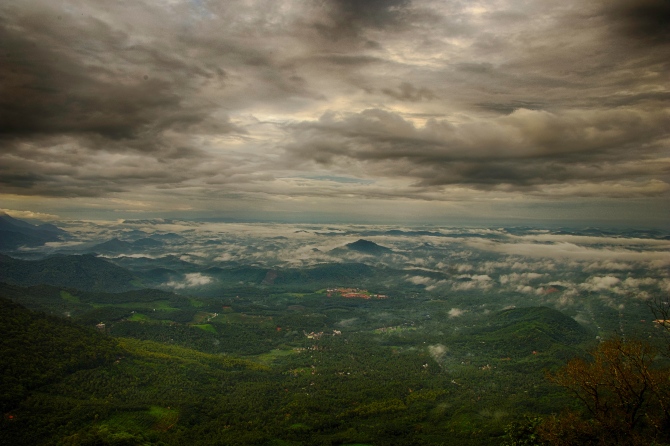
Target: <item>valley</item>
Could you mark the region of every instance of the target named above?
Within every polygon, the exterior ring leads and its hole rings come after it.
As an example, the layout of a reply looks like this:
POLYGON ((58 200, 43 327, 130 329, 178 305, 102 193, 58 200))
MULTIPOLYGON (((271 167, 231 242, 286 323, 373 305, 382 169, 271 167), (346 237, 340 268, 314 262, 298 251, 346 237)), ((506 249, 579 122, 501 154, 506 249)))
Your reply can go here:
POLYGON ((407 230, 382 227, 347 228, 233 224, 207 225, 178 222, 126 222, 100 225, 70 223, 68 240, 6 251, 1 257, 0 298, 9 311, 3 311, 3 373, 7 384, 3 390, 3 434, 0 444, 274 444, 278 445, 385 444, 501 444, 509 425, 528 416, 546 417, 580 405, 567 392, 544 377, 612 335, 644 339, 663 347, 663 330, 655 321, 648 302, 668 294, 668 239, 666 234, 586 233, 531 229, 407 230), (16 356, 11 350, 24 345, 32 348, 16 356))

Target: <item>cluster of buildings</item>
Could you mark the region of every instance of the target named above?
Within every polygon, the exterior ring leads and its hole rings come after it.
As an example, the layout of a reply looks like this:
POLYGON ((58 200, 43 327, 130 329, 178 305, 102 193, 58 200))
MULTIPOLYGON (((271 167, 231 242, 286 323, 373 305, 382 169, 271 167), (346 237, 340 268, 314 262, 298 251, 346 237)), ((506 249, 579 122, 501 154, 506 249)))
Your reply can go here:
MULTIPOLYGON (((321 339, 322 336, 324 336, 324 332, 312 332, 308 333, 303 330, 303 334, 309 339, 313 339, 317 340, 321 339)), ((328 334, 326 335, 337 336, 342 334, 340 330, 333 330, 333 334, 328 334)))
POLYGON ((382 294, 376 294, 370 293, 366 290, 362 290, 357 288, 335 288, 331 289, 327 289, 327 297, 333 297, 333 295, 339 295, 340 297, 352 299, 385 299, 389 296, 382 294))

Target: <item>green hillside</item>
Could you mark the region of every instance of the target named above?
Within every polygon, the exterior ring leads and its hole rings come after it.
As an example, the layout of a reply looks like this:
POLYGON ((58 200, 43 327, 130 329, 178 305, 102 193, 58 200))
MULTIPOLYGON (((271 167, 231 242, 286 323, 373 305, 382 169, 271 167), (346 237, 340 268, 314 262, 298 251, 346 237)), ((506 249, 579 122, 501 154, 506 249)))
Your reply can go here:
POLYGON ((0 393, 0 410, 5 412, 11 409, 34 389, 61 379, 65 376, 80 370, 93 368, 111 363, 122 351, 114 340, 94 331, 62 319, 30 311, 4 297, 0 297, 0 372, 2 376, 2 389, 0 393))
POLYGON ((532 346, 535 341, 538 348, 556 342, 564 344, 577 344, 584 341, 588 336, 588 332, 572 318, 557 310, 546 307, 528 307, 505 310, 497 314, 491 323, 496 327, 494 334, 500 337, 508 337, 512 336, 522 341, 528 341, 532 346))
MULTIPOLYGON (((56 318, 34 313, 4 299, 2 305, 3 411, 1 445, 32 444, 95 445, 330 444, 438 444, 473 445, 498 443, 506 424, 525 412, 554 413, 566 403, 562 393, 544 380, 542 369, 557 362, 547 351, 536 356, 526 352, 506 361, 499 358, 516 335, 544 331, 551 339, 563 336, 571 342, 570 318, 544 308, 521 309, 494 315, 490 328, 467 336, 449 336, 414 327, 382 334, 373 320, 354 331, 342 326, 343 334, 335 335, 332 329, 337 320, 304 309, 292 316, 276 314, 268 306, 263 316, 236 311, 237 306, 221 308, 218 316, 201 311, 188 323, 154 319, 155 312, 139 312, 107 325, 107 332, 119 337, 110 337, 56 318), (487 343, 507 329, 509 336, 492 350, 487 343), (312 330, 326 333, 306 336, 312 330), (244 359, 221 353, 244 355, 244 359)), ((59 290, 49 287, 27 288, 34 298, 41 292, 74 305, 106 300, 116 306, 97 309, 128 311, 126 305, 137 306, 171 301, 173 293, 150 290, 111 294, 59 290)), ((294 296, 297 301, 331 302, 324 295, 294 296)), ((6 287, 18 300, 21 288, 6 287)), ((178 297, 183 302, 200 306, 203 302, 178 297)), ((163 310, 164 318, 178 312, 163 310)))
POLYGON ((57 255, 34 261, 16 259, 5 255, 0 255, 0 281, 16 285, 27 286, 43 284, 73 288, 85 291, 95 291, 118 292, 137 288, 137 279, 132 273, 105 260, 91 255, 57 255))

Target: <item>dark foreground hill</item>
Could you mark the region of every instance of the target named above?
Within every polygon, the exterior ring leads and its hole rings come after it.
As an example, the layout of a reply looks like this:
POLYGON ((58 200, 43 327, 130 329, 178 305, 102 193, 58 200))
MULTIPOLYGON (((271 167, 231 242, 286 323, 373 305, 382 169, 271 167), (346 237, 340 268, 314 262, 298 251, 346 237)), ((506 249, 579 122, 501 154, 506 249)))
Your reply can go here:
POLYGON ((122 445, 131 446, 166 445, 159 437, 163 436, 173 444, 194 444, 191 438, 182 442, 178 434, 199 419, 198 411, 212 405, 208 398, 222 390, 216 385, 235 378, 247 368, 252 377, 259 366, 248 361, 216 355, 209 355, 187 349, 155 343, 113 338, 91 329, 75 325, 69 321, 31 311, 0 296, 0 442, 1 446, 32 445, 122 445), (180 428, 173 429, 180 420, 180 428))
MULTIPOLYGON (((48 285, 38 285, 27 287, 23 287, 0 282, 0 296, 8 298, 32 310, 60 316, 67 316, 80 323, 94 325, 100 322, 108 322, 130 316, 134 311, 149 311, 153 308, 170 308, 169 314, 173 321, 180 314, 174 312, 179 309, 191 308, 188 299, 171 292, 152 289, 133 290, 117 293, 82 291, 71 288, 67 288, 48 285)), ((153 316, 164 316, 166 311, 152 311, 153 316)))
POLYGON ((0 281, 16 285, 25 286, 44 284, 78 289, 84 291, 99 291, 116 292, 125 291, 137 288, 137 278, 130 272, 107 261, 91 255, 55 255, 42 260, 30 261, 17 259, 4 255, 0 255, 0 281))
POLYGON ((72 323, 66 320, 31 311, 3 297, 0 297, 0 375, 2 375, 2 387, 0 391, 0 410, 4 413, 12 409, 34 389, 62 378, 68 374, 110 363, 121 351, 114 340, 92 330, 72 323))

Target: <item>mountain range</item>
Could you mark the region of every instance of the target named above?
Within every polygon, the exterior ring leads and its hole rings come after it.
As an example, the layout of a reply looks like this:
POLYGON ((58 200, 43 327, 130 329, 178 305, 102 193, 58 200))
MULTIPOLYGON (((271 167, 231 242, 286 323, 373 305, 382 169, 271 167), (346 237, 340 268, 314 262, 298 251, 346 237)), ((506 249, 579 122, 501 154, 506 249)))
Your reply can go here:
POLYGON ((51 224, 34 225, 12 217, 5 213, 0 213, 0 250, 14 250, 23 247, 30 247, 41 246, 48 242, 53 242, 58 241, 68 236, 67 232, 51 224))

